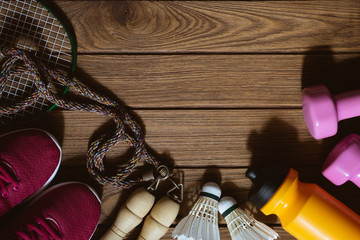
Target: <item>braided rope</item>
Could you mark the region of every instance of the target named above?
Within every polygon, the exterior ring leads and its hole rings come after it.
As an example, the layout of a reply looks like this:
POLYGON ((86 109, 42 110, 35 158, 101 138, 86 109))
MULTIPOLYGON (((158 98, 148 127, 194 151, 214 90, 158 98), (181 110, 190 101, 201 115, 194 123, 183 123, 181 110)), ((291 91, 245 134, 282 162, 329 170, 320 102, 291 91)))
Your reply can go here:
POLYGON ((155 166, 159 166, 159 162, 153 158, 146 148, 144 137, 141 127, 118 102, 97 93, 77 82, 54 70, 46 68, 42 63, 38 62, 27 52, 17 49, 12 48, 10 49, 3 49, 2 51, 6 58, 1 70, 0 77, 0 95, 4 92, 6 80, 11 77, 23 73, 27 73, 33 77, 36 90, 27 98, 11 106, 0 106, 0 113, 6 115, 11 115, 23 110, 36 103, 38 99, 43 98, 63 109, 75 111, 81 111, 98 113, 112 118, 116 125, 114 133, 105 133, 90 144, 87 156, 87 167, 90 174, 101 184, 109 184, 126 189, 142 181, 141 179, 130 179, 131 174, 142 160, 143 160, 155 166), (121 141, 127 142, 131 146, 135 148, 135 152, 127 165, 118 171, 116 175, 110 175, 105 171, 104 160, 106 153, 121 141), (85 103, 77 102, 66 99, 50 90, 48 82, 51 81, 60 85, 69 87, 69 90, 77 94, 88 98, 94 101, 94 103, 85 103), (130 133, 126 132, 128 128, 132 131, 130 133))

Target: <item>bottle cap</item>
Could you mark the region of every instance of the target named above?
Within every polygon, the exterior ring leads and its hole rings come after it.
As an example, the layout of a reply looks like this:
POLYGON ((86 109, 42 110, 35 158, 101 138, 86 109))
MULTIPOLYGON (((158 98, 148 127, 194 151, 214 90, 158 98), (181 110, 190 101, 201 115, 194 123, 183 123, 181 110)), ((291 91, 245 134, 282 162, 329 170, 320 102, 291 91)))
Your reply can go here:
POLYGON ((257 207, 261 208, 269 201, 278 189, 286 177, 289 171, 289 167, 277 164, 270 167, 266 166, 262 166, 250 167, 246 172, 245 176, 249 178, 253 182, 253 186, 249 193, 248 199, 257 207))

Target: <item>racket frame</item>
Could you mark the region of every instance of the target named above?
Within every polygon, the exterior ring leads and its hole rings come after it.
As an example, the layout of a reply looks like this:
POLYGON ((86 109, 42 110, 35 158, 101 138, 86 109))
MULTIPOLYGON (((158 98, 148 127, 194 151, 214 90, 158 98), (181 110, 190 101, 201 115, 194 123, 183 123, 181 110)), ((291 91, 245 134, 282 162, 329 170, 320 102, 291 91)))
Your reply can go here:
MULTIPOLYGON (((71 45, 72 57, 72 63, 69 78, 73 78, 75 72, 77 60, 77 47, 75 33, 73 29, 70 30, 69 21, 64 20, 59 17, 58 15, 66 15, 61 12, 60 14, 57 14, 53 11, 49 5, 48 1, 44 0, 46 1, 34 0, 39 3, 50 13, 57 19, 65 31, 69 39, 71 45)), ((45 112, 49 112, 53 110, 58 105, 54 104, 45 112)), ((66 87, 63 92, 63 96, 64 95, 69 91, 69 87, 66 87)))

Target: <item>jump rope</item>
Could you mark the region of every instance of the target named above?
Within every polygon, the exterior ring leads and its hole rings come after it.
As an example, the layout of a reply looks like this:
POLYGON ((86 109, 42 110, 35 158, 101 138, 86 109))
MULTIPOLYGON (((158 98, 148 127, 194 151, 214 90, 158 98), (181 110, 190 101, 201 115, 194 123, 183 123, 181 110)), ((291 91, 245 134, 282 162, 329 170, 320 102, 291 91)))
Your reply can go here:
MULTIPOLYGON (((141 220, 149 211, 153 209, 146 219, 139 239, 147 239, 146 235, 154 232, 154 222, 159 225, 158 229, 162 229, 161 234, 153 239, 158 239, 164 234, 177 215, 182 197, 182 185, 174 182, 171 178, 174 174, 151 155, 147 149, 142 128, 120 103, 94 91, 77 81, 71 78, 75 68, 76 60, 76 47, 74 38, 69 28, 61 18, 48 8, 46 2, 32 0, 26 1, 13 0, 0 2, 0 35, 2 42, 0 46, 0 59, 2 66, 0 77, 0 122, 4 123, 27 119, 52 109, 56 106, 67 110, 92 112, 107 116, 115 122, 115 131, 104 133, 90 144, 87 156, 87 167, 90 174, 101 184, 109 184, 124 189, 128 189, 142 182, 145 178, 136 178, 132 175, 142 160, 155 168, 149 179, 153 182, 146 190, 141 188, 134 192, 127 202, 133 202, 133 206, 142 205, 146 200, 147 206, 143 205, 141 220), (125 167, 121 168, 115 175, 105 169, 104 160, 106 153, 113 147, 121 141, 125 142, 135 149, 134 154, 125 167), (153 194, 157 189, 158 183, 169 179, 174 186, 168 191, 168 195, 172 200, 163 197, 154 207, 153 206, 155 199, 153 194), (70 100, 64 93, 69 91, 93 101, 91 103, 70 100), (166 219, 155 219, 160 215, 167 215, 166 219), (170 214, 168 210, 170 205, 173 210, 170 214), (179 189, 180 194, 173 194, 179 189), (62 68, 62 72, 56 71, 62 68)), ((121 208, 117 219, 112 227, 101 240, 120 239, 118 234, 124 235, 141 222, 132 222, 132 227, 120 230, 118 223, 126 222, 129 218, 124 218, 123 211, 135 211, 135 209, 121 208)), ((336 103, 330 106, 338 104, 337 109, 350 109, 350 113, 339 118, 339 120, 359 115, 359 111, 353 110, 348 102, 355 102, 358 106, 360 91, 335 97, 336 103)), ((305 119, 312 135, 318 139, 317 133, 323 130, 315 130, 311 122, 322 122, 323 116, 314 121, 319 115, 312 116, 308 114, 321 112, 316 102, 304 99, 305 119), (316 107, 314 111, 306 111, 309 105, 316 107)), ((333 124, 325 128, 324 132, 334 129, 330 135, 336 133, 337 118, 333 117, 333 124)), ((323 89, 324 98, 331 99, 330 94, 323 89)), ((347 141, 340 146, 351 145, 351 141, 347 141)), ((314 96, 319 93, 317 86, 315 93, 308 96, 314 96)), ((340 151, 347 151, 347 148, 341 147, 340 151)), ((336 159, 326 165, 334 164, 336 159)), ((356 183, 357 179, 350 179, 356 183)))
MULTIPOLYGON (((128 112, 122 104, 104 95, 94 91, 72 78, 75 70, 77 54, 74 33, 70 26, 57 9, 51 8, 47 1, 26 0, 28 1, 10 0, 0 2, 0 62, 2 66, 0 74, 0 124, 23 122, 37 117, 56 107, 67 110, 97 113, 111 118, 115 124, 114 130, 106 132, 90 143, 86 159, 86 165, 89 173, 101 184, 109 184, 122 189, 128 189, 146 181, 145 188, 141 187, 127 200, 132 202, 137 212, 140 207, 144 217, 151 210, 146 220, 140 235, 145 239, 159 239, 163 236, 178 214, 183 197, 183 185, 172 180, 175 174, 165 165, 152 156, 147 148, 142 127, 128 112), (106 153, 120 142, 127 142, 134 150, 133 154, 125 166, 116 171, 111 171, 105 167, 104 161, 106 153), (169 181, 167 194, 154 205, 159 183, 169 181), (138 168, 141 162, 145 162, 151 166, 150 170, 143 168, 138 168), (85 100, 70 100, 70 93, 85 100), (146 203, 148 207, 144 209, 143 200, 153 200, 146 203), (135 175, 135 171, 144 173, 142 177, 135 175), (161 215, 161 219, 156 218, 161 215)), ((131 220, 134 228, 143 220, 137 216, 129 217, 129 212, 120 211, 117 218, 122 219, 121 223, 131 220)), ((102 239, 119 239, 117 221, 102 239)), ((127 226, 124 232, 132 230, 127 226)))
POLYGON ((72 78, 76 67, 77 49, 74 32, 62 13, 58 9, 50 8, 50 4, 46 1, 27 0, 29 1, 10 0, 0 2, 0 61, 2 66, 0 76, 0 120, 2 124, 18 122, 31 119, 56 107, 73 111, 79 111, 92 112, 106 116, 112 119, 115 124, 114 131, 104 133, 90 144, 88 151, 86 163, 89 172, 100 184, 109 184, 124 189, 131 188, 144 180, 140 177, 133 177, 132 174, 142 161, 152 166, 155 170, 155 178, 166 179, 171 175, 170 171, 164 172, 164 167, 159 168, 160 162, 153 157, 147 149, 142 128, 120 103, 104 95, 92 90, 72 78), (105 154, 120 142, 127 142, 134 150, 133 155, 126 165, 115 173, 106 169, 104 163, 105 154), (84 97, 87 101, 72 100, 68 97, 69 93, 84 97))
POLYGON ((48 68, 29 53, 18 49, 9 49, 5 48, 1 50, 5 60, 0 75, 0 95, 4 91, 7 80, 24 72, 31 76, 37 89, 29 97, 11 106, 0 106, 0 113, 4 115, 12 115, 24 110, 36 102, 40 97, 65 110, 92 112, 104 115, 113 119, 116 126, 114 132, 104 134, 90 144, 87 156, 87 167, 90 174, 101 184, 109 184, 124 189, 130 188, 149 178, 153 181, 147 189, 140 188, 132 194, 129 200, 135 208, 122 208, 119 212, 116 221, 101 240, 120 239, 119 235, 125 237, 128 232, 137 226, 151 209, 155 202, 155 193, 160 182, 169 179, 173 185, 164 197, 157 202, 145 222, 143 229, 139 235, 145 239, 160 239, 165 233, 178 214, 182 197, 182 185, 176 183, 170 178, 172 174, 167 166, 161 164, 148 152, 141 127, 119 103, 104 96, 52 69, 48 68), (126 142, 135 148, 135 153, 129 162, 116 175, 108 175, 104 166, 104 160, 106 153, 121 141, 126 142), (49 82, 56 85, 66 86, 71 91, 92 100, 95 103, 83 103, 66 99, 50 89, 49 82), (129 177, 142 160, 154 166, 158 174, 150 174, 150 177, 136 178, 129 177), (138 212, 140 208, 143 215, 140 221, 138 215, 132 214, 133 218, 129 218, 129 213, 138 212), (157 220, 156 216, 163 216, 157 220), (126 223, 126 228, 122 226, 126 223))
POLYGON ((4 93, 5 85, 8 79, 25 72, 32 76, 36 89, 30 96, 18 103, 12 106, 0 106, 0 113, 4 115, 12 115, 24 110, 33 104, 41 98, 44 98, 51 103, 63 109, 77 111, 93 112, 110 117, 116 125, 114 133, 105 133, 90 144, 87 157, 87 167, 90 174, 101 184, 110 184, 121 188, 128 189, 141 182, 141 178, 137 179, 128 179, 129 175, 135 170, 141 160, 145 160, 148 163, 156 167, 160 164, 146 149, 144 137, 141 127, 128 113, 119 103, 86 87, 78 82, 76 82, 54 70, 48 68, 29 53, 21 50, 12 48, 10 49, 5 48, 1 50, 5 58, 0 75, 0 94, 4 93), (104 163, 104 158, 107 152, 121 141, 127 142, 136 149, 134 155, 125 167, 120 170, 116 175, 108 175, 105 170, 104 163), (69 100, 50 89, 49 82, 66 87, 71 91, 94 101, 94 103, 83 103, 69 100))

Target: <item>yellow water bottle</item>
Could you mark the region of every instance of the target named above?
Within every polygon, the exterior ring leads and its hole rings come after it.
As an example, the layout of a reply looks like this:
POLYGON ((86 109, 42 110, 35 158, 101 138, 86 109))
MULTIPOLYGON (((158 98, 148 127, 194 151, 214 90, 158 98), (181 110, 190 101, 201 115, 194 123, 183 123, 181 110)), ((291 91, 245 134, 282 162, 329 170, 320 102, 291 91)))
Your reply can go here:
POLYGON ((354 212, 317 185, 309 183, 303 183, 298 180, 298 173, 296 170, 282 166, 277 166, 272 169, 268 169, 252 167, 246 173, 246 177, 250 178, 254 184, 249 194, 249 200, 255 204, 265 215, 276 214, 280 220, 282 227, 292 235, 299 240, 360 240, 360 216, 354 212))

